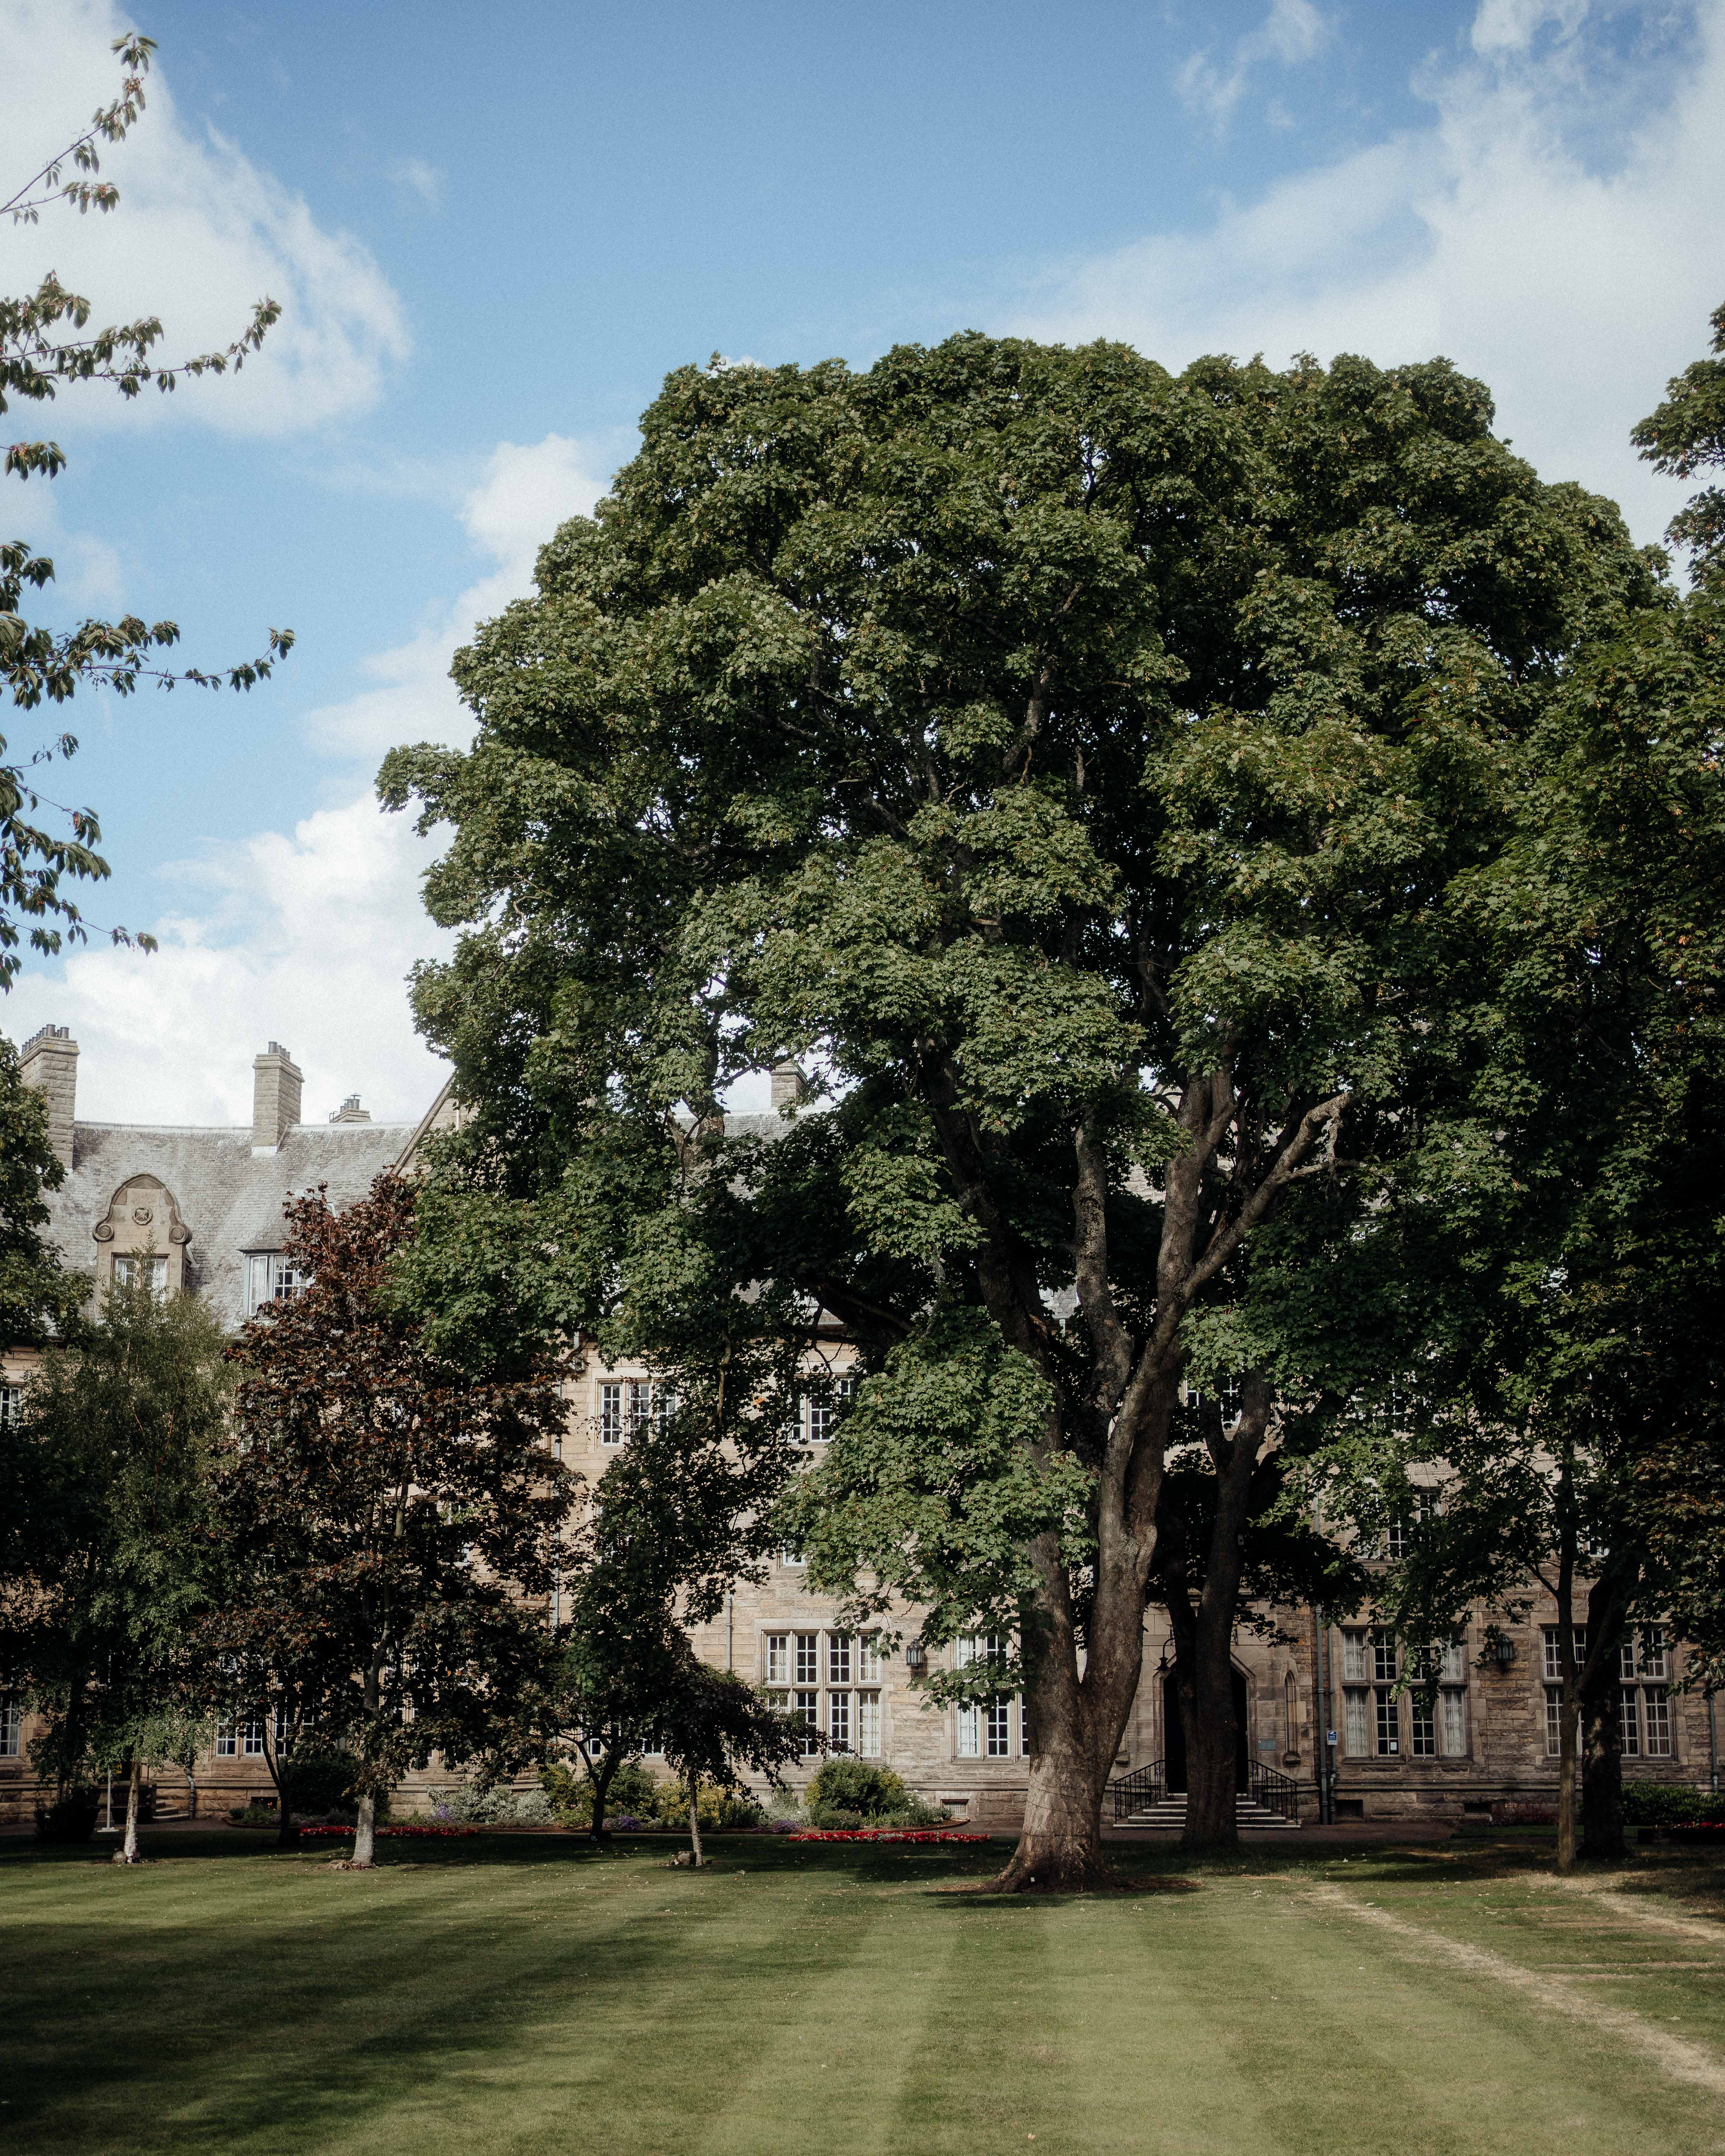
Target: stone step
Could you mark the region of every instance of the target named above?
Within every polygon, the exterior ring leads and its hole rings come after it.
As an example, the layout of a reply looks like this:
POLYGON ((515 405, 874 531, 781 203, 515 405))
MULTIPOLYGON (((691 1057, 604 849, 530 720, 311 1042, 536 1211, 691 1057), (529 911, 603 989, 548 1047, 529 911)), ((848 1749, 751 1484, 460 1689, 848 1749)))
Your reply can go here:
MULTIPOLYGON (((1122 1825, 1178 1830, 1183 1829, 1187 1806, 1184 1794, 1176 1794, 1142 1808, 1116 1823, 1122 1825)), ((1238 1828, 1251 1830, 1297 1830, 1296 1823, 1251 1799, 1244 1798, 1236 1801, 1235 1819, 1238 1828)))

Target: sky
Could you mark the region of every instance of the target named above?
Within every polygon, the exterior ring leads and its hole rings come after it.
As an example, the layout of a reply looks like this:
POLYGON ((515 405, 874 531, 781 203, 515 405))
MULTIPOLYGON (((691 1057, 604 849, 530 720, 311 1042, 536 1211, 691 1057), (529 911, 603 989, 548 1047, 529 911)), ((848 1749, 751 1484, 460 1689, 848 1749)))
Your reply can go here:
POLYGON ((167 357, 227 344, 267 293, 284 316, 244 372, 129 403, 89 386, 0 421, 8 439, 50 434, 71 460, 54 485, 7 480, 0 527, 54 557, 50 619, 130 612, 179 622, 184 663, 217 667, 263 650, 271 626, 295 631, 289 662, 253 694, 90 695, 55 716, 8 712, 9 756, 69 725, 80 747, 49 790, 98 809, 112 880, 79 895, 91 921, 155 933, 155 955, 100 942, 26 966, 0 1021, 16 1040, 55 1022, 79 1040, 80 1116, 162 1122, 249 1122, 251 1058, 272 1038, 295 1052, 313 1121, 357 1091, 376 1116, 417 1120, 445 1075, 413 1030, 406 976, 448 945, 420 911, 418 882, 437 846, 375 803, 376 766, 395 742, 468 737, 447 666, 474 625, 530 588, 536 548, 602 494, 665 373, 712 356, 865 366, 894 345, 973 329, 1068 341, 1119 337, 1175 368, 1203 352, 1450 359, 1491 384, 1500 429, 1548 480, 1577 479, 1618 499, 1638 539, 1656 542, 1684 492, 1636 461, 1626 434, 1706 341, 1707 314, 1725 297, 1725 0, 1101 0, 658 5, 155 0, 135 16, 104 0, 0 0, 0 197, 76 133, 118 85, 113 38, 134 28, 158 43, 143 121, 102 159, 121 208, 0 228, 1 293, 22 293, 51 268, 105 321, 159 315, 167 357))

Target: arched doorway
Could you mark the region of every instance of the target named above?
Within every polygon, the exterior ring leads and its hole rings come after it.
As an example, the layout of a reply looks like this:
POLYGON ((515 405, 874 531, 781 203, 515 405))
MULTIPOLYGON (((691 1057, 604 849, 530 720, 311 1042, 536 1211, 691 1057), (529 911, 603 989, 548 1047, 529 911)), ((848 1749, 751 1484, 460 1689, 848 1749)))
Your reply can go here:
MULTIPOLYGON (((1171 1794, 1186 1792, 1189 1784, 1185 1734, 1174 1673, 1170 1669, 1163 1677, 1163 1721, 1165 1747, 1165 1789, 1171 1794)), ((1235 1762, 1235 1789, 1244 1792, 1248 1786, 1247 1693, 1245 1676, 1237 1668, 1230 1672, 1236 1731, 1235 1762)))

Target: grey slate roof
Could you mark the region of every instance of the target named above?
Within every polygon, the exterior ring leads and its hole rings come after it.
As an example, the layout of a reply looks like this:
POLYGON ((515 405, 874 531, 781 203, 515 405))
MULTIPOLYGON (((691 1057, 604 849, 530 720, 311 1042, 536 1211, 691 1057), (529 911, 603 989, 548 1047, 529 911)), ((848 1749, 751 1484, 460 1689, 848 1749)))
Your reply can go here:
POLYGON ((409 1123, 327 1123, 293 1125, 275 1152, 253 1155, 252 1127, 139 1127, 78 1122, 74 1126, 74 1164, 59 1192, 46 1194, 51 1215, 49 1235, 66 1265, 95 1276, 97 1248, 91 1230, 106 1214, 116 1188, 136 1174, 151 1174, 167 1188, 192 1237, 187 1250, 191 1284, 226 1328, 237 1329, 245 1318, 245 1252, 280 1249, 284 1237, 283 1201, 323 1183, 331 1204, 340 1208, 364 1196, 377 1173, 398 1161, 416 1127, 409 1123))

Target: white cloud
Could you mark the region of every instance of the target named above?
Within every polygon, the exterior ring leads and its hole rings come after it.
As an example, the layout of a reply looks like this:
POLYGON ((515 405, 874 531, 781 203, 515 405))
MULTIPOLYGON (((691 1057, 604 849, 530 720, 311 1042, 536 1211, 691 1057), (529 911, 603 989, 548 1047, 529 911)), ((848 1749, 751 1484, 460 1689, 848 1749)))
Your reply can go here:
POLYGON ((1190 236, 1154 237, 1069 269, 1009 326, 1023 333, 1073 341, 1102 336, 1122 338, 1173 367, 1205 352, 1262 352, 1280 365, 1297 351, 1362 352, 1388 364, 1442 353, 1492 387, 1501 427, 1548 479, 1576 478, 1619 499, 1640 539, 1656 538, 1686 490, 1650 473, 1628 446, 1629 427, 1661 397, 1666 378, 1703 350, 1707 315, 1725 291, 1716 210, 1725 187, 1725 0, 1703 0, 1695 11, 1693 55, 1676 89, 1651 98, 1604 161, 1584 162, 1589 93, 1624 110, 1623 60, 1571 49, 1563 69, 1544 66, 1530 50, 1543 23, 1576 28, 1584 11, 1517 0, 1486 0, 1476 18, 1476 44, 1486 57, 1421 81, 1434 122, 1278 185, 1253 203, 1224 206, 1209 229, 1190 236))
MULTIPOLYGON (((1310 0, 1274 0, 1262 24, 1237 42, 1229 59, 1219 66, 1213 64, 1208 49, 1194 53, 1183 65, 1176 79, 1178 91, 1189 107, 1206 111, 1220 127, 1226 123, 1245 93, 1252 73, 1266 62, 1289 66, 1312 58, 1328 38, 1332 26, 1310 0)), ((1517 0, 1501 0, 1507 6, 1517 4, 1517 0)))
POLYGON ((434 210, 441 206, 444 186, 444 176, 441 171, 418 157, 401 160, 393 169, 392 176, 398 186, 417 197, 424 208, 434 210))
MULTIPOLYGON (((103 178, 119 186, 121 205, 105 215, 47 206, 38 225, 9 230, 8 289, 20 290, 50 269, 90 300, 99 322, 160 316, 165 331, 157 355, 168 361, 227 345, 248 326, 254 301, 267 294, 283 304, 284 315, 240 375, 165 398, 151 391, 131 407, 95 388, 77 393, 78 418, 94 426, 183 410, 213 429, 278 435, 372 404, 390 367, 407 357, 408 337, 398 297, 367 250, 350 235, 321 226, 306 203, 213 130, 198 139, 179 121, 162 72, 151 73, 145 113, 123 143, 100 146, 103 178)), ((8 195, 87 125, 90 113, 116 95, 121 74, 110 44, 128 25, 109 0, 0 0, 0 145, 5 146, 0 195, 8 195)))
POLYGON ((380 685, 341 703, 314 710, 306 722, 313 745, 327 754, 374 760, 393 745, 424 739, 465 740, 472 726, 448 677, 450 659, 478 622, 490 618, 530 589, 536 552, 567 516, 588 512, 604 490, 579 443, 552 433, 532 446, 501 442, 491 454, 484 479, 463 501, 459 520, 476 547, 495 566, 449 604, 438 608, 410 640, 366 660, 362 670, 380 685))
POLYGON ((1589 0, 1481 0, 1470 34, 1471 46, 1477 54, 1526 51, 1547 23, 1554 23, 1561 37, 1573 35, 1589 13, 1589 0))
POLYGON ((182 908, 156 924, 162 947, 154 955, 92 946, 64 960, 61 978, 26 973, 0 1009, 0 1023, 19 1042, 47 1022, 69 1025, 80 1048, 78 1113, 87 1121, 244 1124, 251 1116, 252 1059, 272 1037, 288 1045, 305 1075, 305 1118, 320 1121, 356 1090, 377 1120, 417 1120, 448 1075, 413 1033, 403 979, 415 958, 447 951, 450 940, 429 926, 418 903, 418 878, 437 850, 368 797, 306 818, 290 834, 266 832, 162 871, 182 895, 182 908))

